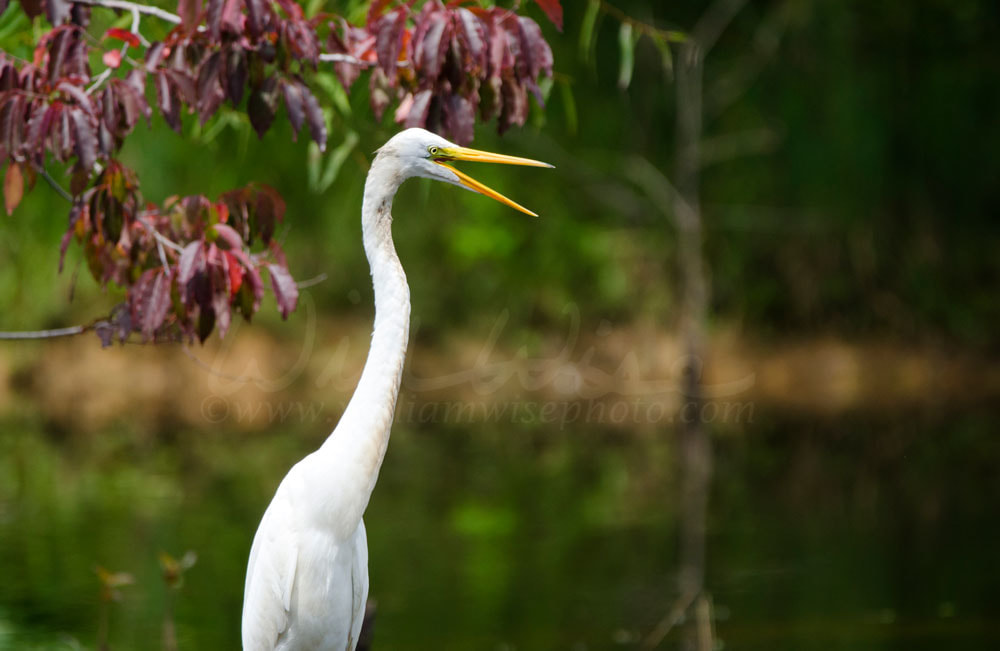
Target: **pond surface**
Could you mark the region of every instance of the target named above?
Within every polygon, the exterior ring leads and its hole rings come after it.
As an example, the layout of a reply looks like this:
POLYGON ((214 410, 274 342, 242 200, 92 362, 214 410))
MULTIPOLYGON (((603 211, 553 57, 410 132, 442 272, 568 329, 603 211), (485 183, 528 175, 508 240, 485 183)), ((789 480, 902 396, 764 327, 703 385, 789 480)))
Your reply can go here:
MULTIPOLYGON (((758 411, 740 428, 714 431, 715 470, 711 486, 706 571, 717 641, 731 649, 1000 649, 997 548, 1000 537, 1000 447, 994 407, 958 413, 925 411, 828 417, 758 411)), ((493 425, 446 429, 397 428, 366 518, 370 545, 371 596, 377 601, 375 649, 634 649, 674 603, 677 567, 677 484, 671 431, 559 430, 493 425)), ((316 426, 252 433, 163 428, 155 432, 119 429, 85 437, 56 429, 29 414, 0 421, 0 649, 93 649, 96 644, 102 606, 95 565, 135 577, 107 611, 110 649, 159 649, 167 596, 156 556, 163 549, 176 557, 191 549, 199 556, 173 600, 179 649, 237 649, 245 562, 256 525, 279 479, 293 462, 321 441, 316 426)), ((659 648, 678 648, 679 639, 673 631, 659 648)))

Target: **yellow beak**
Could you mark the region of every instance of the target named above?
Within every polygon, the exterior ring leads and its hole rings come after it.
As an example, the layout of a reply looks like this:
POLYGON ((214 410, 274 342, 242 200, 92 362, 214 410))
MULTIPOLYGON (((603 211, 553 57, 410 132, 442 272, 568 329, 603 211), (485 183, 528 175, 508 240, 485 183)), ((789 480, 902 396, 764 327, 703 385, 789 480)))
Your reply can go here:
POLYGON ((535 160, 498 154, 463 147, 441 148, 435 158, 434 162, 449 170, 455 174, 463 186, 507 205, 515 209, 532 216, 538 215, 453 167, 443 162, 454 160, 497 163, 504 164, 551 168, 552 165, 535 160))

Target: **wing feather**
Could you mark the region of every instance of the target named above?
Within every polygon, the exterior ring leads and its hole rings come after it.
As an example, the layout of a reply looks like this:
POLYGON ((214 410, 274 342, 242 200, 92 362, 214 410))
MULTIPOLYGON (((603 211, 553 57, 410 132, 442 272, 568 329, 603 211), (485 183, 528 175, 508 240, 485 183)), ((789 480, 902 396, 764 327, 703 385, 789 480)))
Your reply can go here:
POLYGON ((243 651, 272 651, 276 646, 280 637, 289 629, 291 601, 299 553, 299 543, 292 503, 284 496, 288 493, 280 488, 265 512, 252 544, 246 579, 242 625, 243 651))

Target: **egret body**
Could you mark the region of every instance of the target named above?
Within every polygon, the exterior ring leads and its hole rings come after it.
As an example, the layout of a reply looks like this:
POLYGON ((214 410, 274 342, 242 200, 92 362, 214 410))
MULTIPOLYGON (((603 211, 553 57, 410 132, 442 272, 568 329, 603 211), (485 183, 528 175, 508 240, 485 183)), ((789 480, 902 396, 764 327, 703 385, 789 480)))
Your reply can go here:
POLYGON ((413 128, 397 134, 379 150, 367 175, 362 208, 363 245, 372 272, 375 306, 374 328, 368 357, 356 390, 335 429, 320 447, 293 466, 281 482, 260 523, 252 544, 246 577, 242 623, 243 651, 353 651, 358 641, 368 592, 367 541, 362 517, 371 496, 388 443, 406 353, 410 311, 409 288, 392 240, 392 201, 401 183, 412 176, 436 179, 484 194, 526 213, 531 212, 446 164, 450 161, 465 160, 545 167, 552 167, 542 162, 462 148, 426 130, 413 128))

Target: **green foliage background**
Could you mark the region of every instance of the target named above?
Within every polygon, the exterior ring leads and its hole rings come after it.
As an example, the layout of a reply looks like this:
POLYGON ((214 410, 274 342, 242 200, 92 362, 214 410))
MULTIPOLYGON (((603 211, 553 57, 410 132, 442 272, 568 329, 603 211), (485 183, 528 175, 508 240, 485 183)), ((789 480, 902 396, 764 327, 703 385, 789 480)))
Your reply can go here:
MULTIPOLYGON (((723 159, 703 169, 705 252, 711 287, 711 327, 771 345, 834 336, 991 360, 999 351, 1000 233, 996 171, 1000 4, 983 0, 792 1, 754 0, 738 16, 706 60, 706 151, 734 143, 764 143, 758 153, 723 159), (752 80, 723 111, 710 106, 744 71, 752 80)), ((936 395, 894 411, 879 411, 875 385, 870 406, 847 414, 761 407, 752 422, 718 430, 706 579, 718 604, 720 640, 738 648, 995 648, 998 635, 993 563, 998 485, 995 405, 948 409, 936 395)), ((397 427, 368 517, 374 592, 380 600, 379 648, 632 648, 672 604, 677 530, 673 449, 667 428, 549 430, 538 423, 432 428, 410 423, 397 427)), ((585 2, 565 2, 566 26, 561 35, 530 5, 555 51, 557 76, 525 128, 498 138, 491 125, 479 126, 474 147, 552 161, 555 171, 465 165, 471 174, 541 214, 534 220, 471 193, 422 181, 407 182, 396 201, 394 233, 412 290, 416 346, 430 351, 464 335, 481 342, 506 308, 511 346, 565 333, 565 308, 579 308, 585 332, 605 324, 670 331, 677 327, 677 247, 673 224, 628 173, 639 156, 671 176, 674 156, 674 85, 654 42, 638 40, 630 87, 620 90, 619 21, 607 14, 598 22, 592 54, 579 52, 585 2)), ((69 431, 30 401, 32 361, 47 355, 43 345, 10 348, 16 397, 0 427, 0 648, 70 648, 61 631, 92 646, 98 607, 92 565, 97 561, 134 572, 139 583, 113 611, 113 648, 151 648, 164 612, 154 551, 200 553, 176 608, 181 648, 229 648, 237 643, 242 574, 250 536, 281 475, 326 435, 326 424, 305 423, 253 433, 177 424, 169 413, 138 422, 134 413, 100 434, 69 431)), ((390 117, 373 124, 363 79, 345 99, 329 75, 318 93, 331 119, 330 153, 322 157, 303 140, 295 144, 283 115, 260 142, 244 118, 232 117, 202 132, 188 115, 182 139, 157 118, 130 138, 123 154, 153 202, 172 194, 217 193, 253 180, 275 186, 288 201, 287 222, 280 234, 295 278, 328 277, 309 290, 321 315, 365 323, 371 316, 371 288, 358 228, 362 186, 372 152, 397 130, 390 117)), ((71 245, 65 274, 55 272, 68 207, 40 182, 12 217, 0 216, 0 330, 37 329, 84 322, 106 313, 121 297, 98 290, 82 266, 72 302, 67 297, 81 254, 71 245)), ((637 21, 688 30, 707 3, 612 1, 637 21)), ((280 341, 302 333, 299 313, 283 324, 271 303, 254 323, 280 341)), ((10 21, 16 7, 0 18, 0 46, 21 47, 34 35, 10 21)))
MULTIPOLYGON (((998 9, 988 2, 848 3, 821 1, 800 3, 755 2, 740 14, 708 58, 706 138, 762 131, 769 144, 762 153, 723 160, 704 169, 706 243, 715 318, 763 336, 821 333, 898 338, 996 350, 997 303, 993 297, 999 273, 996 183, 991 160, 1000 127, 992 113, 1000 89, 985 80, 1000 62, 992 37, 998 9), (715 113, 710 100, 743 70, 760 70, 733 104, 715 113), (787 24, 772 56, 759 57, 758 30, 780 13, 787 24)), ((560 36, 534 9, 555 50, 558 71, 544 112, 536 107, 529 127, 499 139, 488 124, 478 128, 476 146, 551 160, 556 172, 477 168, 470 171, 541 213, 540 220, 526 219, 479 197, 423 182, 408 183, 397 202, 395 233, 412 282, 415 308, 428 332, 443 333, 507 305, 521 324, 556 322, 567 302, 574 302, 589 316, 673 324, 675 274, 674 228, 627 175, 629 159, 641 155, 669 175, 673 162, 673 86, 650 39, 639 40, 633 81, 626 91, 618 90, 618 21, 606 16, 598 23, 595 50, 589 62, 578 54, 581 7, 567 6, 565 32, 560 36)), ((317 194, 309 183, 310 146, 293 142, 283 120, 260 142, 238 115, 202 132, 188 115, 185 138, 178 138, 157 118, 150 133, 141 128, 127 143, 124 159, 139 170, 145 196, 157 202, 170 194, 215 193, 254 180, 274 185, 289 199, 286 244, 298 279, 326 272, 330 278, 315 290, 325 311, 356 310, 350 291, 367 295, 367 267, 358 243, 360 194, 371 153, 396 130, 390 116, 373 125, 362 79, 346 102, 338 93, 320 93, 332 117, 331 150, 351 138, 337 157, 342 163, 332 185, 317 194)), ((71 273, 55 276, 57 242, 65 222, 65 208, 46 187, 38 187, 14 217, 0 220, 0 298, 7 309, 3 328, 36 328, 95 316, 114 301, 93 297, 92 280, 82 277, 74 307, 65 301, 71 273)), ((700 3, 633 3, 618 3, 636 19, 684 28, 700 12, 700 3)), ((330 162, 325 156, 312 173, 322 176, 330 162)))

